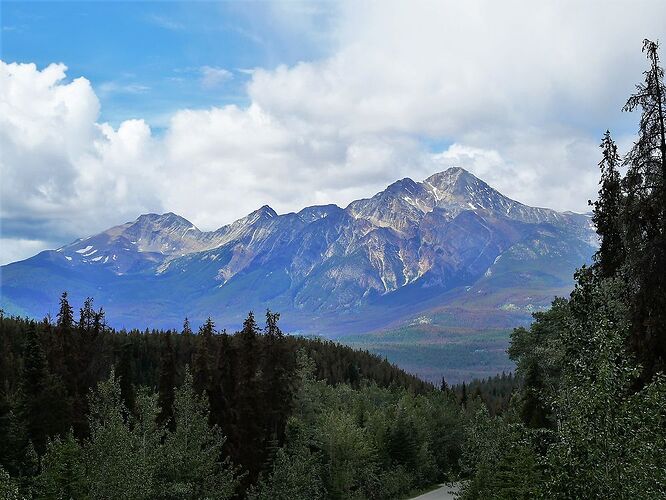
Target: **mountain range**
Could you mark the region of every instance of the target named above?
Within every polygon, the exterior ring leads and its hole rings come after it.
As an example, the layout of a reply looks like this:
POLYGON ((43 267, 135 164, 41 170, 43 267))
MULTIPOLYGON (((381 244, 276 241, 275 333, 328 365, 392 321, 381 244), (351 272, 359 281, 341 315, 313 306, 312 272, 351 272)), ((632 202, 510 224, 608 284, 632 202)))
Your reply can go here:
MULTIPOLYGON (((202 231, 182 217, 172 213, 142 215, 132 221, 0 268, 0 305, 6 312, 37 317, 56 312, 60 293, 66 289, 76 304, 91 295, 104 308, 112 325, 120 327, 178 327, 186 315, 195 325, 210 315, 220 327, 236 328, 250 309, 261 315, 266 308, 281 312, 283 328, 291 332, 347 339, 382 352, 382 346, 400 339, 408 344, 445 343, 459 333, 467 339, 527 322, 531 313, 547 307, 554 295, 569 293, 574 270, 591 259, 598 241, 588 215, 530 207, 505 196, 462 168, 454 167, 417 182, 405 177, 370 198, 354 201, 345 208, 329 205, 308 207, 296 213, 278 214, 267 205, 216 231, 202 231)), ((422 371, 417 358, 413 371, 422 371)))

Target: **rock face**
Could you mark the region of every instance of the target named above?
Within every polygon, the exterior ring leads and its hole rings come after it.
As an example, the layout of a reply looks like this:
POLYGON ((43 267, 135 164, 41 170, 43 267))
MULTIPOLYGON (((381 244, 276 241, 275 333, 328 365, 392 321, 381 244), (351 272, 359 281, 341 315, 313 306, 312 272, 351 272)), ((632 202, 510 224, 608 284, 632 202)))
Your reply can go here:
POLYGON ((570 286, 573 270, 591 259, 597 241, 588 216, 530 207, 508 198, 462 168, 451 168, 419 182, 406 178, 394 183, 371 198, 354 201, 344 209, 334 205, 306 207, 299 212, 279 215, 267 205, 231 224, 210 232, 201 231, 187 220, 175 214, 149 214, 52 251, 46 251, 24 261, 2 266, 1 303, 6 312, 39 316, 57 311, 57 298, 66 289, 76 302, 90 295, 108 311, 108 317, 116 326, 143 327, 150 325, 177 327, 186 314, 196 322, 210 315, 222 326, 235 327, 250 308, 261 314, 267 307, 282 312, 285 327, 307 333, 336 334, 353 329, 355 333, 380 329, 452 300, 466 300, 473 308, 485 296, 484 311, 507 311, 503 301, 509 292, 515 295, 511 307, 526 301, 533 307, 542 307, 554 294, 570 286), (472 301, 468 294, 473 287, 479 288, 472 301))

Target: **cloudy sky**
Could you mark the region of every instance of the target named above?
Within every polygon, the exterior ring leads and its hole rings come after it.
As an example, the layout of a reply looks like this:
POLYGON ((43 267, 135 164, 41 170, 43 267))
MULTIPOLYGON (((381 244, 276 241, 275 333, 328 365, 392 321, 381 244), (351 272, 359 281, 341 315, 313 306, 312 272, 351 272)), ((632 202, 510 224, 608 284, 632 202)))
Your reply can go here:
POLYGON ((205 2, 65 3, 3 2, 0 75, 0 263, 11 262, 151 212, 176 211, 203 229, 215 229, 267 203, 281 213, 324 202, 345 205, 353 199, 370 196, 398 178, 409 177, 418 180, 453 165, 463 166, 510 197, 532 205, 584 212, 596 191, 599 138, 608 127, 625 150, 632 141, 638 117, 619 111, 647 64, 640 50, 643 37, 666 41, 665 1, 485 1, 389 2, 205 2))

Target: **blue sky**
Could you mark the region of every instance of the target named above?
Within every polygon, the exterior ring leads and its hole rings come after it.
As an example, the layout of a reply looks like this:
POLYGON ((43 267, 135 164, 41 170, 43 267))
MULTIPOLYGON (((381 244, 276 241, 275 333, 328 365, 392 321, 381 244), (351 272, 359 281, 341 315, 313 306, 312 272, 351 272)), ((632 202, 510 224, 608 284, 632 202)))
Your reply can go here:
POLYGON ((326 2, 267 1, 261 2, 2 2, 0 84, 0 264, 18 260, 152 212, 176 212, 206 230, 218 228, 267 203, 281 214, 315 204, 335 203, 343 207, 354 199, 371 196, 399 178, 420 180, 451 166, 462 166, 512 198, 531 205, 587 212, 587 200, 596 197, 600 138, 608 127, 624 152, 631 145, 638 117, 619 111, 647 65, 640 48, 644 36, 666 42, 666 1, 495 0, 419 0, 341 0, 326 2))
POLYGON ((273 68, 280 64, 292 65, 299 61, 315 59, 325 55, 327 49, 324 37, 314 37, 306 31, 318 27, 325 31, 328 7, 324 4, 318 4, 316 14, 309 19, 315 24, 294 29, 298 25, 277 23, 268 2, 31 2, 2 2, 2 57, 4 61, 32 62, 42 67, 54 62, 67 64, 69 77, 84 76, 90 80, 101 102, 101 120, 117 125, 127 118, 141 118, 160 128, 172 111, 186 107, 220 106, 231 103, 248 104, 244 88, 250 76, 248 71, 256 67, 273 68), (229 72, 227 79, 220 76, 206 84, 202 79, 207 68, 209 73, 229 72))

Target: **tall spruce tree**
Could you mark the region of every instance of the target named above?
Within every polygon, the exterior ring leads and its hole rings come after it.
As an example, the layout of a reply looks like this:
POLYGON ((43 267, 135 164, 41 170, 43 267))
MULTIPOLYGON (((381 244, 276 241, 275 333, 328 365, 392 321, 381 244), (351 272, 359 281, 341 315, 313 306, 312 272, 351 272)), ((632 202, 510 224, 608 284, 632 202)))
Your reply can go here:
POLYGON ((211 370, 213 349, 212 346, 212 338, 215 333, 215 325, 210 316, 200 328, 197 340, 197 348, 193 360, 193 366, 194 388, 198 394, 207 393, 211 390, 211 370))
POLYGON ((68 299, 68 295, 66 291, 62 293, 60 300, 60 306, 59 311, 57 315, 57 326, 64 330, 71 330, 74 322, 73 317, 73 309, 69 303, 68 299))
POLYGON ((188 317, 185 317, 183 324, 182 335, 187 336, 189 336, 193 334, 188 317))
POLYGON ((609 131, 606 131, 600 145, 603 157, 599 165, 601 172, 599 195, 598 199, 592 204, 594 208, 592 218, 600 238, 600 247, 595 256, 595 265, 602 277, 610 277, 616 274, 625 261, 624 232, 622 221, 622 212, 624 201, 624 196, 622 190, 622 181, 618 168, 622 161, 609 131))
POLYGON ((133 343, 125 341, 119 348, 119 361, 117 367, 117 377, 123 404, 131 411, 135 410, 136 394, 133 382, 134 376, 133 364, 132 360, 133 356, 133 343))
POLYGON ((265 395, 266 411, 266 430, 269 439, 274 441, 279 445, 283 444, 285 427, 291 408, 292 390, 290 382, 293 374, 292 358, 289 354, 283 333, 278 325, 279 313, 273 313, 269 309, 266 313, 266 323, 264 339, 264 349, 262 371, 262 384, 265 395))
POLYGON ((172 430, 174 425, 173 418, 173 406, 175 398, 176 370, 174 350, 170 332, 164 335, 164 345, 162 351, 160 366, 158 394, 159 392, 158 403, 161 410, 157 419, 158 424, 166 426, 172 430))
POLYGON ((624 107, 626 111, 642 110, 638 138, 625 160, 628 167, 625 183, 627 194, 626 209, 624 213, 627 230, 627 272, 632 298, 632 331, 630 343, 644 369, 642 382, 650 380, 655 373, 666 368, 666 130, 666 91, 663 68, 659 66, 658 43, 645 39, 643 47, 649 62, 644 82, 636 86, 636 93, 631 96, 624 107))
POLYGON ((93 297, 87 297, 84 301, 83 305, 80 309, 80 317, 78 325, 79 331, 83 334, 91 334, 95 320, 96 313, 93 307, 93 297))
POLYGON ((47 438, 52 435, 65 430, 67 418, 64 393, 62 386, 49 372, 47 363, 34 322, 33 321, 27 332, 23 358, 24 359, 21 388, 21 398, 19 406, 20 413, 25 421, 28 434, 37 451, 41 453, 45 450, 47 438))
POLYGON ((238 333, 239 347, 239 358, 236 395, 237 394, 237 408, 239 421, 243 423, 239 437, 239 459, 241 465, 248 470, 250 482, 255 480, 264 463, 262 453, 264 437, 263 396, 260 392, 259 375, 260 359, 261 353, 259 347, 259 330, 254 316, 251 311, 244 322, 242 330, 238 333))
POLYGON ((236 399, 238 369, 237 348, 231 336, 224 330, 219 335, 220 340, 217 355, 217 364, 210 394, 211 416, 212 423, 218 425, 223 431, 227 437, 225 444, 225 449, 229 455, 236 456, 240 445, 238 431, 239 426, 236 399))

